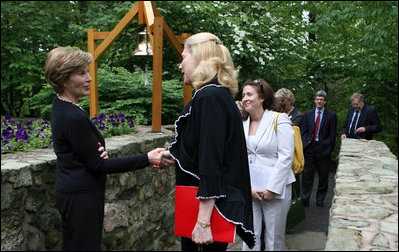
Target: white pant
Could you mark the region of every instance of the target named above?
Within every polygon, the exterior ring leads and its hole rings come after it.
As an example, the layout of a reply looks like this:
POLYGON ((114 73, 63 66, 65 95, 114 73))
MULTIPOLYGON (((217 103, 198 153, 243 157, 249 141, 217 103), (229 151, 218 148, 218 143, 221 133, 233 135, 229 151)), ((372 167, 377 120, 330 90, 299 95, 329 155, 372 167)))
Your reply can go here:
POLYGON ((285 234, 286 220, 290 205, 292 194, 291 184, 286 185, 285 197, 284 199, 264 200, 260 201, 256 199, 252 198, 253 210, 253 222, 255 235, 256 239, 254 248, 250 249, 243 241, 242 251, 261 251, 261 244, 260 240, 262 225, 262 212, 264 217, 265 223, 265 232, 266 244, 265 251, 280 251, 285 250, 285 234))

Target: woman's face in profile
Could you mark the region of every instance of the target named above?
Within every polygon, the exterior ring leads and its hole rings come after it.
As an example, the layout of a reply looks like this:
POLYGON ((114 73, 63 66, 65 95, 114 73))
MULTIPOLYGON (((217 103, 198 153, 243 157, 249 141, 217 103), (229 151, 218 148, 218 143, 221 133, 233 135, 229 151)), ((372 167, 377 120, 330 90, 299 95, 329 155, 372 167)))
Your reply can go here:
POLYGON ((83 66, 83 67, 76 71, 71 74, 64 84, 65 88, 64 93, 75 98, 77 101, 77 99, 90 94, 90 83, 92 79, 89 72, 89 67, 87 66, 83 66))
POLYGON ((182 71, 183 75, 183 83, 186 85, 191 85, 191 74, 193 73, 197 66, 197 64, 194 59, 194 58, 190 52, 186 48, 183 50, 182 57, 182 61, 179 66, 178 68, 182 71))

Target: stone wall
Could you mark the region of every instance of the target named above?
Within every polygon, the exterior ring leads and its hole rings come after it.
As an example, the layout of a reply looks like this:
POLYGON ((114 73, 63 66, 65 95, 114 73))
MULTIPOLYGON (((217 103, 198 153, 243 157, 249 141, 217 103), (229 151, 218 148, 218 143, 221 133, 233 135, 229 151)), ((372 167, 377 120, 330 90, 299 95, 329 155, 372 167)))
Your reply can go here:
POLYGON ((384 143, 372 140, 343 139, 339 156, 339 163, 335 178, 335 189, 333 201, 330 210, 329 228, 325 250, 353 251, 364 250, 383 250, 381 251, 391 250, 398 251, 398 159, 392 154, 384 143))
MULTIPOLYGON (((52 149, 45 149, 11 154, 1 155, 1 251, 18 250, 61 250, 62 242, 62 226, 60 216, 55 206, 54 186, 55 180, 55 165, 56 157, 52 149)), ((105 213, 102 246, 102 250, 140 250, 162 250, 174 244, 174 190, 175 180, 173 167, 166 170, 159 170, 149 167, 144 169, 127 173, 108 175, 106 195, 105 213)), ((174 140, 174 132, 166 129, 158 133, 151 132, 151 128, 138 126, 135 133, 106 139, 106 146, 110 157, 119 157, 147 152, 157 147, 163 147, 174 140)))

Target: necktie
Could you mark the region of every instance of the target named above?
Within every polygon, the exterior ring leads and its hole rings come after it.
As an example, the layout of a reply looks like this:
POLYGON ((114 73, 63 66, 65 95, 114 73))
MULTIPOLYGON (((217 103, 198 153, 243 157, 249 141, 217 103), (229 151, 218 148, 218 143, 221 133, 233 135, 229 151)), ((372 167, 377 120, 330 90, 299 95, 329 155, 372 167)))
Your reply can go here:
POLYGON ((318 131, 320 120, 320 111, 319 109, 315 124, 315 128, 313 141, 312 144, 314 144, 316 139, 316 136, 318 131))
POLYGON ((351 135, 355 135, 355 129, 356 123, 358 116, 358 111, 356 111, 355 114, 354 119, 353 119, 351 127, 349 133, 351 135))

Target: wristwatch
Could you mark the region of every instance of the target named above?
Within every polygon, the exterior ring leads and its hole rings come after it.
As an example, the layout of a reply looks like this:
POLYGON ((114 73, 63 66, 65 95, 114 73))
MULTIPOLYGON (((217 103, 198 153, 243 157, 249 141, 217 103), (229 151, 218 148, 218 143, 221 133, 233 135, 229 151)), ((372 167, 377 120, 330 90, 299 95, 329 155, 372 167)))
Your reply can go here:
POLYGON ((209 226, 212 224, 204 222, 199 220, 200 219, 197 219, 197 223, 203 228, 211 227, 209 226))

